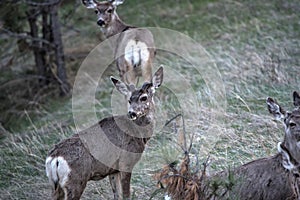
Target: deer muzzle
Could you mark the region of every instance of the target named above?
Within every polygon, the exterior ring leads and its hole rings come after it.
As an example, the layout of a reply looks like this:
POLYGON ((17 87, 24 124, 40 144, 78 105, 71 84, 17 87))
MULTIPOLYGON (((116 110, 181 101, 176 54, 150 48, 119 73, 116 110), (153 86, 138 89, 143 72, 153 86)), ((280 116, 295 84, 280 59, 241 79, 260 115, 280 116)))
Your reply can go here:
POLYGON ((136 120, 137 118, 137 114, 135 112, 131 111, 128 112, 128 117, 132 120, 136 120))
POLYGON ((105 21, 101 19, 100 18, 97 22, 97 23, 100 27, 104 27, 105 25, 105 21))

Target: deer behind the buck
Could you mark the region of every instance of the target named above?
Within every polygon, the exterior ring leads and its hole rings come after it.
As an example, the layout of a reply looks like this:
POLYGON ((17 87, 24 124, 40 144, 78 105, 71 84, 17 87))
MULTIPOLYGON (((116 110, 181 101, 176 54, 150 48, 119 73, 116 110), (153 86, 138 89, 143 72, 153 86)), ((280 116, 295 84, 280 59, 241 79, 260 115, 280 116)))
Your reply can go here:
POLYGON ((65 199, 72 200, 80 198, 89 180, 100 180, 108 176, 113 190, 114 199, 130 198, 130 185, 131 173, 134 166, 139 160, 147 142, 150 138, 153 132, 154 108, 153 96, 156 88, 161 85, 163 78, 163 69, 161 66, 154 75, 151 82, 146 82, 141 88, 137 89, 122 82, 116 79, 110 78, 118 91, 129 98, 129 102, 128 115, 105 118, 93 126, 74 135, 70 138, 64 140, 55 146, 50 150, 46 159, 46 173, 52 186, 52 199, 65 199), (113 157, 111 153, 116 149, 120 149, 113 157), (104 155, 108 154, 107 159, 98 155, 104 155), (107 144, 111 144, 108 148, 104 148, 107 144))
POLYGON ((114 55, 121 79, 126 83, 136 85, 138 76, 142 76, 145 82, 151 82, 152 65, 155 54, 155 48, 154 41, 152 33, 148 30, 143 28, 138 28, 128 25, 121 21, 116 12, 117 6, 123 3, 123 0, 112 0, 108 1, 98 2, 94 0, 82 0, 83 5, 90 9, 94 9, 97 16, 97 24, 100 26, 103 33, 107 38, 119 34, 115 45, 115 55, 114 55))

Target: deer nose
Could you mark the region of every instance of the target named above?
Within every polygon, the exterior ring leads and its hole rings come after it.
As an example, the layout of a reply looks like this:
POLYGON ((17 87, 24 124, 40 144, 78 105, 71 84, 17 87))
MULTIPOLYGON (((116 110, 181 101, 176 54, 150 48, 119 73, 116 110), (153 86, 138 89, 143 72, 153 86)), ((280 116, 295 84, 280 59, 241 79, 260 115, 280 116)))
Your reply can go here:
POLYGON ((129 111, 128 114, 129 118, 133 120, 135 120, 137 118, 137 114, 135 112, 129 111))
POLYGON ((97 24, 102 27, 102 26, 106 25, 105 24, 104 20, 100 19, 97 21, 97 24))

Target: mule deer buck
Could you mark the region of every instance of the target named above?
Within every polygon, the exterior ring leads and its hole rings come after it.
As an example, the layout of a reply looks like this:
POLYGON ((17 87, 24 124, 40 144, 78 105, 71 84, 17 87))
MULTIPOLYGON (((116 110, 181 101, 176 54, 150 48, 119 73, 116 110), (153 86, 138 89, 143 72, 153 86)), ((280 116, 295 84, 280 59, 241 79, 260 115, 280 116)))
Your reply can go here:
MULTIPOLYGON (((198 197, 198 199, 231 199, 254 200, 296 199, 300 199, 299 195, 300 157, 300 97, 298 93, 294 92, 294 104, 297 108, 291 112, 287 112, 281 107, 271 98, 267 98, 266 102, 270 113, 274 115, 276 119, 283 120, 285 127, 285 133, 284 140, 278 144, 278 153, 273 156, 255 160, 229 171, 225 171, 219 172, 211 176, 205 176, 201 181, 201 177, 193 177, 186 181, 186 186, 175 186, 180 183, 173 176, 175 170, 170 166, 169 174, 173 175, 169 176, 165 176, 166 170, 162 173, 164 176, 157 175, 167 187, 167 191, 173 199, 185 199, 186 196, 198 197), (191 190, 194 180, 202 182, 196 182, 198 190, 191 190), (197 193, 194 195, 186 194, 192 191, 197 193), (184 191, 178 191, 178 188, 182 188, 184 191), (167 181, 170 177, 170 182, 167 181)), ((185 165, 186 159, 181 165, 181 169, 176 172, 179 172, 177 178, 185 177, 184 174, 179 174, 182 168, 184 172, 189 167, 185 165)))
POLYGON ((144 83, 142 87, 138 89, 132 87, 112 77, 111 80, 118 91, 123 94, 130 97, 129 101, 128 116, 116 116, 105 118, 93 126, 74 135, 70 138, 64 140, 55 146, 50 150, 46 159, 46 173, 52 186, 52 199, 65 199, 72 200, 80 198, 89 180, 100 180, 109 176, 111 186, 113 190, 114 199, 130 198, 130 181, 133 167, 139 160, 147 142, 150 138, 153 132, 154 110, 154 105, 153 96, 156 88, 160 86, 163 80, 163 69, 161 66, 155 73, 151 82, 144 83), (120 149, 113 157, 111 152, 120 149))
POLYGON ((150 82, 151 80, 152 63, 155 55, 154 39, 152 33, 148 30, 143 28, 139 28, 128 25, 121 21, 116 12, 117 5, 123 4, 124 0, 114 0, 98 2, 94 0, 82 0, 82 4, 89 9, 94 9, 97 16, 97 24, 100 26, 103 33, 107 38, 118 34, 117 39, 115 46, 115 55, 114 55, 121 79, 124 83, 136 85, 138 76, 142 76, 145 82, 150 82))

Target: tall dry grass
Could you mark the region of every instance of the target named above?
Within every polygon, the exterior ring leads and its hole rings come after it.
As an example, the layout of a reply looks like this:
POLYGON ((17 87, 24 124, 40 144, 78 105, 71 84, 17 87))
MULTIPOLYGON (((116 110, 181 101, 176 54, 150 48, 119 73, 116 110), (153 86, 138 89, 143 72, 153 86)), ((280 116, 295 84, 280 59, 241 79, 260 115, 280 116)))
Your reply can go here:
MULTIPOLYGON (((291 108, 291 92, 300 89, 300 68, 299 63, 300 53, 299 4, 296 0, 256 1, 156 1, 138 2, 133 0, 124 3, 119 9, 120 16, 127 22, 140 26, 159 26, 177 30, 187 34, 202 44, 216 64, 224 84, 226 95, 223 100, 226 104, 225 112, 220 113, 211 101, 211 92, 203 76, 195 77, 192 68, 180 58, 170 55, 158 54, 156 62, 171 66, 190 81, 199 102, 199 114, 185 117, 188 144, 192 135, 194 135, 190 164, 202 163, 210 156, 211 163, 208 172, 210 173, 245 163, 251 160, 275 154, 277 142, 281 141, 283 136, 283 127, 268 114, 265 103, 265 97, 271 96, 277 99, 286 107, 291 108)), ((50 189, 44 170, 44 159, 51 146, 74 132, 70 99, 66 99, 62 102, 56 99, 49 102, 53 95, 46 95, 43 102, 38 101, 38 107, 25 107, 26 111, 15 109, 8 110, 23 116, 20 120, 12 121, 10 128, 13 132, 0 141, 0 199, 49 199, 50 189), (16 129, 20 124, 24 124, 16 129)), ((179 143, 182 139, 178 133, 182 127, 171 124, 160 129, 149 142, 141 161, 136 167, 132 179, 132 191, 134 199, 163 199, 164 192, 158 189, 152 176, 167 163, 178 162, 185 157, 179 143)), ((101 39, 93 14, 83 9, 76 9, 76 17, 70 22, 77 30, 65 28, 64 40, 69 73, 72 81, 84 57, 101 39)), ((161 110, 166 111, 166 118, 170 119, 182 111, 177 98, 164 86, 157 94, 158 114, 161 110)), ((112 198, 108 180, 97 182, 90 182, 82 199, 108 199, 112 198)), ((110 101, 108 88, 113 88, 107 80, 104 88, 97 88, 97 112, 99 119, 111 113, 108 108, 110 101)), ((22 82, 18 84, 12 80, 12 85, 1 88, 1 97, 6 104, 9 99, 17 100, 13 90, 31 88, 22 82)), ((22 76, 23 72, 17 70, 26 57, 21 57, 13 62, 12 74, 22 76)), ((1 78, 18 80, 13 76, 4 74, 1 78)), ((24 99, 26 105, 35 102, 24 99)), ((3 51, 0 59, 7 57, 3 51)), ((28 64, 33 60, 29 57, 28 64)), ((16 55, 13 50, 10 55, 16 55)))

